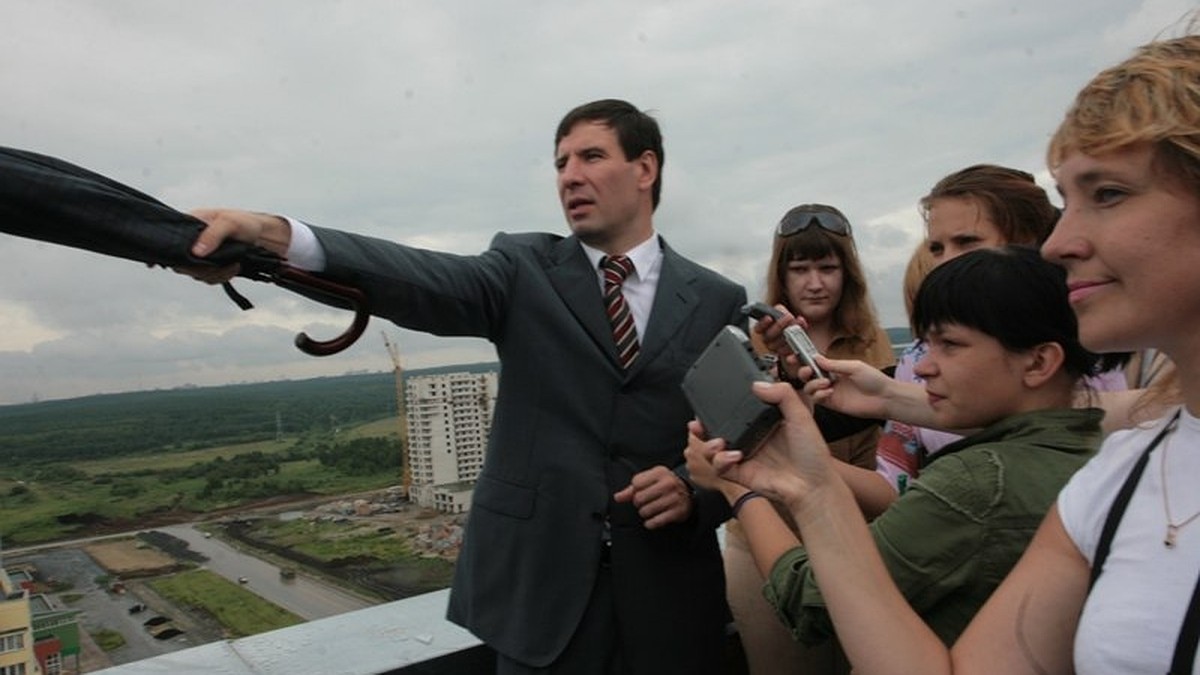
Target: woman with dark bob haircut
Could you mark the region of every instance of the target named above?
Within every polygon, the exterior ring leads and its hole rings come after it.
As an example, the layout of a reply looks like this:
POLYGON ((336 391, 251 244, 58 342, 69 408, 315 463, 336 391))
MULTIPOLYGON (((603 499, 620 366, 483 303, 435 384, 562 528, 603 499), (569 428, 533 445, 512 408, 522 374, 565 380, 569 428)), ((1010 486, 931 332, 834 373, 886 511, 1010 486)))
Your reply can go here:
MULTIPOLYGON (((920 286, 914 305, 914 325, 929 350, 915 368, 923 380, 935 425, 981 430, 947 446, 924 470, 918 480, 869 526, 873 550, 857 555, 880 557, 900 594, 947 646, 953 642, 1022 554, 1062 486, 1091 457, 1100 440, 1100 409, 1072 407, 1076 383, 1094 370, 1099 358, 1080 345, 1063 270, 1041 258, 1035 248, 1009 246, 969 251, 935 268, 920 286)), ((777 512, 774 503, 789 504, 784 478, 802 471, 773 438, 746 462, 730 465, 721 440, 704 441, 699 423, 694 423, 686 456, 693 476, 724 472, 717 485, 736 503, 735 515, 749 542, 756 563, 767 581, 764 594, 797 640, 816 644, 836 635, 823 591, 832 572, 813 573, 818 551, 805 547, 777 512)), ((876 647, 888 652, 894 645, 881 641, 876 647)), ((860 516, 852 501, 843 506, 860 516)), ((797 520, 806 539, 803 520, 797 520)))

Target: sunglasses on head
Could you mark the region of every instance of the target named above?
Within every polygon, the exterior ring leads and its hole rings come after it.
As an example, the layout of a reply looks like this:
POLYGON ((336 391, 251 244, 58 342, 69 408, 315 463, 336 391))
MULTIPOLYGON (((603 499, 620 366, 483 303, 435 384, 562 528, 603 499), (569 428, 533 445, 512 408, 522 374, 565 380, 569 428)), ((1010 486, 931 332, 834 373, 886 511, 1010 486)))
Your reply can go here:
POLYGON ((776 236, 787 237, 804 231, 815 225, 836 235, 849 236, 851 232, 850 224, 842 217, 834 213, 807 211, 789 211, 776 227, 776 236))

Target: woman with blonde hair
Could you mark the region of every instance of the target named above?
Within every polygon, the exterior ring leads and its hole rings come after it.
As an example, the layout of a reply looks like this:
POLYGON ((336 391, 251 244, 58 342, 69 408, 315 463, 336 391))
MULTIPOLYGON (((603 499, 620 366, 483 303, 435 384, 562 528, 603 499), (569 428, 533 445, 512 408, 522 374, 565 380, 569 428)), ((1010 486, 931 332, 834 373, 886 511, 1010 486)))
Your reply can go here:
POLYGON ((913 314, 913 305, 916 295, 921 283, 935 265, 935 260, 926 243, 922 241, 917 246, 912 253, 906 267, 902 282, 902 293, 906 314, 910 319, 910 328, 915 332, 915 327, 911 326, 911 318, 913 314))

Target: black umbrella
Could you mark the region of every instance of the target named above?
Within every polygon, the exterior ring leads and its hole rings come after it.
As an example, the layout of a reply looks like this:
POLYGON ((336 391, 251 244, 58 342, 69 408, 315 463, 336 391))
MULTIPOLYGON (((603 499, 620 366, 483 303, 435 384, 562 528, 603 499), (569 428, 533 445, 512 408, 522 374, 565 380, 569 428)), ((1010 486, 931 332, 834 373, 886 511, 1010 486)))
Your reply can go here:
MULTIPOLYGON (((229 240, 205 258, 196 258, 189 250, 205 224, 194 217, 172 209, 151 196, 83 168, 52 157, 0 146, 0 232, 166 267, 240 266, 239 276, 273 283, 303 293, 316 295, 356 312, 352 325, 345 333, 329 341, 317 341, 302 333, 296 336, 296 347, 311 355, 332 355, 350 346, 364 332, 369 318, 363 293, 358 289, 331 282, 286 264, 280 257, 264 249, 229 240)), ((245 310, 251 304, 227 283, 224 290, 245 310)))

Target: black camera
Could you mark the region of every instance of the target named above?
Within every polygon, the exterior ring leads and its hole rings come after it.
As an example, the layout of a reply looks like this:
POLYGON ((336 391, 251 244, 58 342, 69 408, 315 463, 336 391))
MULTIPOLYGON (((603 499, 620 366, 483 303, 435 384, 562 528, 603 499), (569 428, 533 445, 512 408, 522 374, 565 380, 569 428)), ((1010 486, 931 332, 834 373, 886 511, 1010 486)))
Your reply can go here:
POLYGON ((724 439, 728 448, 750 453, 775 429, 782 417, 777 407, 763 402, 753 393, 751 386, 755 381, 774 382, 773 378, 765 372, 760 362, 756 359, 749 339, 743 331, 735 326, 725 326, 712 340, 685 375, 682 388, 694 411, 710 438, 720 437, 724 439))

